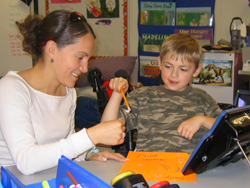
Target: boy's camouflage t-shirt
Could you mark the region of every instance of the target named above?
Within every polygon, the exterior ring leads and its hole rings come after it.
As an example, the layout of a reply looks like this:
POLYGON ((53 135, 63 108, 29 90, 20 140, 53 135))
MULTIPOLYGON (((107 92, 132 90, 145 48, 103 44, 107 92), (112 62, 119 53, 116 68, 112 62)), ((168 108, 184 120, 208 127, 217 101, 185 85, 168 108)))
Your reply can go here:
POLYGON ((213 117, 217 117, 221 111, 215 100, 203 90, 189 86, 185 91, 178 92, 169 90, 161 86, 152 86, 146 87, 146 86, 135 90, 130 93, 127 98, 131 108, 132 112, 128 114, 126 111, 127 107, 123 104, 120 110, 120 117, 126 120, 126 124, 127 130, 137 129, 138 131, 136 146, 138 151, 157 151, 180 152, 184 152, 191 153, 194 149, 200 140, 207 132, 206 128, 202 128, 196 133, 191 141, 177 134, 177 129, 182 122, 196 115, 203 115, 213 117))

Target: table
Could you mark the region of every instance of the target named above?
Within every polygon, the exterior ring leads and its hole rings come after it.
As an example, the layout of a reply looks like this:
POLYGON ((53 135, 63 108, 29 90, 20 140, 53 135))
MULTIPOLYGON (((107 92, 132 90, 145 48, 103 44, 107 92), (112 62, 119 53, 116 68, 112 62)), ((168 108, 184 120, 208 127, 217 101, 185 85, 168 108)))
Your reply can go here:
MULTIPOLYGON (((223 167, 218 167, 197 175, 197 182, 169 182, 172 184, 176 183, 182 188, 206 188, 217 187, 236 188, 234 187, 249 188, 250 186, 250 167, 245 159, 228 165, 223 167)), ((111 160, 105 162, 95 161, 79 162, 81 163, 77 163, 84 168, 100 178, 107 183, 110 184, 110 181, 116 176, 117 176, 123 164, 123 163, 111 160)), ((8 168, 22 183, 26 184, 30 184, 43 181, 43 180, 47 180, 52 179, 56 177, 56 172, 57 168, 56 167, 43 171, 36 173, 37 174, 27 176, 20 173, 15 166, 13 166, 8 168)), ((157 182, 148 182, 149 185, 152 185, 157 182)))

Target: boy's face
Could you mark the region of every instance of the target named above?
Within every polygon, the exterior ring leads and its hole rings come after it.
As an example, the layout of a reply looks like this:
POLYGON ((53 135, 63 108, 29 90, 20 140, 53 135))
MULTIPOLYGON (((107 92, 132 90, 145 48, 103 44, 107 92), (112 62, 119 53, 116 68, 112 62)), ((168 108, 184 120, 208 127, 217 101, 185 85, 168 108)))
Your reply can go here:
POLYGON ((162 62, 159 56, 158 58, 158 62, 161 73, 162 79, 164 83, 164 87, 170 90, 177 91, 184 91, 192 78, 193 77, 197 77, 200 72, 202 67, 200 66, 196 69, 194 63, 186 60, 182 60, 179 58, 177 59, 174 57, 171 58, 171 53, 169 52, 163 57, 162 62))

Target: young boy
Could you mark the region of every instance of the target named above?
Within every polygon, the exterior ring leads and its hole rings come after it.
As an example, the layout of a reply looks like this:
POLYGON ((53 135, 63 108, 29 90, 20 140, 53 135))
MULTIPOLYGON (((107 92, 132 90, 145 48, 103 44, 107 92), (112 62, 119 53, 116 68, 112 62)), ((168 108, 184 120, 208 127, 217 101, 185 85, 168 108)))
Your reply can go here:
POLYGON ((216 118, 221 111, 215 100, 203 90, 197 88, 193 88, 189 83, 191 82, 193 77, 197 77, 202 69, 200 62, 202 55, 202 49, 198 41, 190 35, 182 34, 173 34, 164 40, 158 59, 158 64, 161 71, 161 75, 164 85, 156 86, 143 87, 135 90, 130 93, 127 98, 131 108, 132 112, 128 114, 126 105, 119 106, 122 96, 119 91, 122 87, 126 90, 127 86, 126 82, 120 78, 113 79, 110 83, 110 87, 115 89, 104 112, 101 121, 107 121, 115 119, 118 117, 125 119, 127 130, 137 129, 138 133, 136 145, 138 151, 155 151, 184 152, 191 153, 207 130, 211 128, 216 118))

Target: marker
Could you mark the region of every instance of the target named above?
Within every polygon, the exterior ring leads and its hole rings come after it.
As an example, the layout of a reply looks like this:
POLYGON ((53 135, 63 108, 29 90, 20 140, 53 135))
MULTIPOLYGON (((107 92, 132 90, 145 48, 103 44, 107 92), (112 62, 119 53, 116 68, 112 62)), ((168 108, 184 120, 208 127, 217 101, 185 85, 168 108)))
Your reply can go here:
POLYGON ((73 175, 70 171, 67 171, 67 174, 73 183, 77 188, 83 188, 81 186, 73 175))
POLYGON ((44 180, 42 183, 43 188, 50 188, 48 181, 44 180))
POLYGON ((74 184, 76 185, 79 184, 78 182, 70 171, 67 171, 67 174, 73 183, 74 184))
POLYGON ((129 114, 131 111, 131 109, 128 102, 123 90, 122 88, 121 91, 122 94, 127 107, 128 108, 127 111, 129 114))
POLYGON ((72 185, 68 188, 79 188, 77 186, 73 184, 74 185, 72 185))

